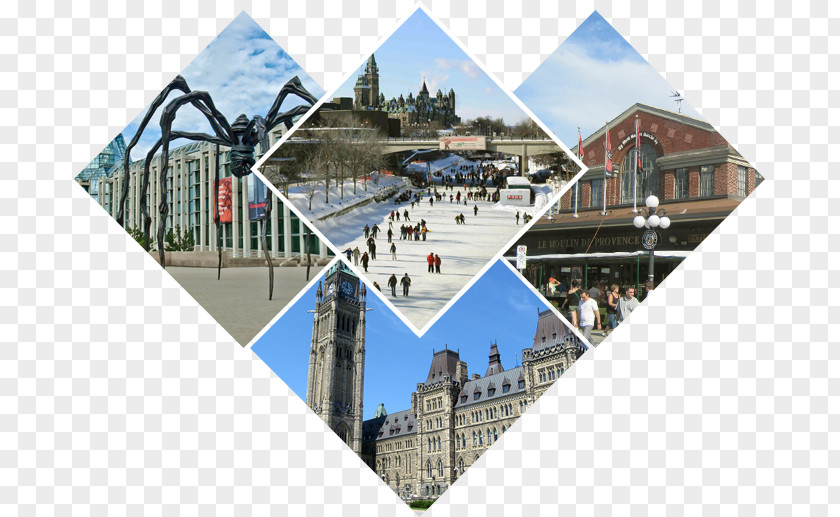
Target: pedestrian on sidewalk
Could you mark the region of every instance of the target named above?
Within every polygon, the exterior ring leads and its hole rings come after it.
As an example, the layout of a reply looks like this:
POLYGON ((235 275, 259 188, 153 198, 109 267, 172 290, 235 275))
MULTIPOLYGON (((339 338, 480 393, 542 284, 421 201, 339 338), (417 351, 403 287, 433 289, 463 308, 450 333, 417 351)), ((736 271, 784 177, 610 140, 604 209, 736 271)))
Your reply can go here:
POLYGON ((520 217, 520 213, 518 210, 515 215, 516 223, 517 226, 519 223, 520 217))
POLYGON ((601 327, 600 314, 597 302, 590 296, 589 292, 585 290, 580 290, 580 303, 578 307, 578 321, 579 327, 585 339, 591 344, 591 333, 596 322, 598 331, 601 327))
POLYGON ((619 299, 618 305, 617 316, 618 323, 623 322, 630 314, 634 310, 641 304, 635 296, 635 287, 629 285, 625 290, 625 295, 619 299))
POLYGON ((387 285, 391 288, 392 296, 395 297, 397 296, 396 291, 396 287, 398 283, 398 281, 395 274, 392 274, 388 281, 387 285))
POLYGON ((400 281, 401 286, 402 284, 403 292, 403 296, 406 297, 409 295, 409 288, 411 284, 411 280, 407 272, 406 272, 404 276, 400 281))

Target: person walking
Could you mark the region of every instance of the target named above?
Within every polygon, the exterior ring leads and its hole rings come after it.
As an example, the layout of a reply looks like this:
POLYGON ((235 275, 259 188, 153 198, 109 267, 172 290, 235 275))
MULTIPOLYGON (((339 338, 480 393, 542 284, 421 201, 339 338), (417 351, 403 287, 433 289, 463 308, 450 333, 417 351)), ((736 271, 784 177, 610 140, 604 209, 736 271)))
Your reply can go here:
POLYGON ((345 251, 344 249, 344 254, 345 254, 348 261, 350 261, 352 256, 352 249, 348 247, 345 251))
POLYGON ((380 292, 381 292, 381 288, 379 284, 375 281, 374 280, 373 284, 376 289, 380 292))
POLYGON ((579 284, 579 280, 573 279, 571 282, 571 287, 568 292, 564 306, 569 312, 571 317, 572 326, 577 327, 577 311, 580 301, 579 284))
POLYGON ((370 234, 370 229, 369 225, 365 225, 364 230, 363 228, 365 240, 366 238, 367 240, 370 234))
POLYGON ((588 291, 582 290, 580 292, 581 300, 578 309, 578 319, 579 327, 585 339, 591 343, 591 333, 596 322, 597 322, 597 329, 601 330, 600 312, 596 301, 590 296, 588 291))
POLYGON ((433 207, 434 203, 434 197, 431 197, 430 195, 429 199, 430 207, 433 207))
POLYGON ((353 255, 354 263, 355 267, 359 265, 359 261, 361 254, 361 252, 358 246, 356 246, 352 253, 353 255))
POLYGON ((392 243, 393 232, 392 229, 389 228, 387 232, 387 241, 388 243, 392 243))
POLYGON ((635 287, 629 285, 625 290, 625 295, 618 300, 617 319, 619 323, 623 322, 630 314, 634 310, 641 304, 635 296, 635 287))
POLYGON ((398 283, 398 282, 397 278, 395 274, 392 274, 387 283, 387 284, 391 289, 392 296, 395 297, 397 296, 396 291, 396 287, 398 283))
POLYGON ((378 226, 375 223, 371 229, 372 236, 374 239, 377 238, 378 234, 380 230, 378 226))
POLYGON ((434 258, 435 272, 439 274, 441 273, 440 268, 441 264, 441 260, 438 254, 435 254, 434 258))
POLYGON ((609 329, 610 332, 614 330, 617 326, 617 314, 618 304, 620 297, 618 284, 612 284, 607 297, 607 304, 606 311, 608 319, 609 329))
POLYGON ((400 214, 399 210, 396 210, 395 213, 395 217, 398 222, 400 221, 400 214))
POLYGON ((427 267, 427 272, 432 273, 434 272, 434 266, 435 260, 434 253, 430 253, 426 258, 428 269, 427 267))
POLYGON ((421 226, 419 223, 415 226, 414 231, 414 239, 415 241, 419 241, 420 239, 420 234, 421 226))
POLYGON ((392 243, 390 249, 392 260, 397 260, 396 253, 396 247, 395 243, 392 243))
MULTIPOLYGON (((405 222, 406 221, 410 221, 408 209, 405 209, 403 214, 405 222)), ((412 207, 413 209, 413 206, 412 207)))
POLYGON ((362 255, 361 259, 362 265, 365 272, 368 272, 369 256, 367 252, 366 252, 362 255))
POLYGON ((400 281, 401 286, 402 284, 403 292, 403 296, 406 297, 409 295, 409 288, 411 284, 411 280, 407 272, 406 272, 404 276, 400 281))
POLYGON ((372 240, 372 237, 371 240, 369 244, 370 256, 371 260, 376 260, 376 246, 375 241, 372 240))
POLYGON ((426 238, 428 230, 426 226, 424 224, 421 228, 421 232, 422 240, 426 242, 426 238))
POLYGON ((517 226, 519 223, 520 217, 520 213, 518 210, 515 215, 516 223, 517 226))
POLYGON ((478 210, 477 204, 475 205, 474 206, 474 216, 477 216, 478 210))

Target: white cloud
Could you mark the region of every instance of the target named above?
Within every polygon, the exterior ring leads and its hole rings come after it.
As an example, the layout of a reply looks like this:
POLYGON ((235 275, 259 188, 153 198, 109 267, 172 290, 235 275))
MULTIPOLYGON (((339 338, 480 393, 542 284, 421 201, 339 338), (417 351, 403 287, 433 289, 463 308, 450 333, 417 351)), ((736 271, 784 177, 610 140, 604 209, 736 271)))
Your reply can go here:
MULTIPOLYGON (((574 146, 577 141, 577 127, 580 126, 584 138, 637 102, 675 111, 678 107, 669 96, 673 90, 655 69, 645 62, 629 58, 610 61, 603 61, 592 58, 586 48, 567 42, 547 59, 515 92, 567 145, 574 146)), ((699 117, 695 110, 684 102, 682 112, 690 116, 699 117)))

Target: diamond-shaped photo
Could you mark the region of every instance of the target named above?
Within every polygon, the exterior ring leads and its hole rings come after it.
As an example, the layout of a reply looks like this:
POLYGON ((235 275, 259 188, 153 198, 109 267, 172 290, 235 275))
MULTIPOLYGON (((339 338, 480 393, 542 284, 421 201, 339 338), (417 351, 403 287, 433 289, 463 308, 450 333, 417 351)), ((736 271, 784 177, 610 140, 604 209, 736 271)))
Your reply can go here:
POLYGON ((242 13, 185 68, 76 178, 77 183, 185 288, 242 346, 247 345, 332 258, 327 246, 250 171, 253 164, 304 114, 309 111, 323 91, 247 14, 242 13))
POLYGON ((415 12, 274 151, 257 165, 261 173, 338 251, 343 252, 356 271, 387 289, 389 301, 415 329, 427 329, 441 311, 496 256, 506 249, 517 235, 552 204, 571 177, 574 161, 569 154, 454 42, 422 8, 415 12))
POLYGON ((514 427, 519 417, 587 350, 587 346, 506 263, 498 261, 419 339, 345 263, 339 259, 254 345, 252 349, 376 474, 412 507, 426 508, 478 461, 480 456, 514 427))
POLYGON ((563 141, 579 143, 572 151, 588 169, 561 198, 506 254, 510 261, 517 261, 523 275, 553 304, 597 344, 628 315, 657 286, 761 183, 763 177, 707 122, 597 12, 588 18, 515 92, 563 141), (560 75, 575 77, 574 81, 554 81, 560 75))

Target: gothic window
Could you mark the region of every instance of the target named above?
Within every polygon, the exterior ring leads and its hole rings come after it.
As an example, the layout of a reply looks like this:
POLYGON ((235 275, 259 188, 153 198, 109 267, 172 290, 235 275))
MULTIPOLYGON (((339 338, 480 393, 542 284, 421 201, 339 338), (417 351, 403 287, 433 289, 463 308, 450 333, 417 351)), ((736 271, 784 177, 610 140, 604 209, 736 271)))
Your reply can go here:
POLYGON ((497 430, 495 427, 493 430, 493 439, 494 443, 498 438, 498 435, 497 430))
POLYGON ((441 450, 442 448, 441 444, 441 440, 439 436, 437 439, 437 450, 441 450))
MULTIPOLYGON (((651 194, 658 195, 659 189, 659 168, 656 162, 657 157, 655 149, 649 144, 642 144, 640 152, 642 159, 642 165, 639 169, 639 176, 636 181, 635 189, 638 201, 643 202, 646 197, 651 194)), ((622 163, 621 168, 621 203, 633 203, 634 178, 636 163, 636 154, 637 150, 635 147, 629 150, 622 163)))
POLYGON ((504 434, 506 430, 506 426, 503 425, 502 428, 502 433, 504 434))
POLYGON ((430 478, 432 477, 432 466, 430 461, 427 461, 427 477, 430 478))
POLYGON ((699 193, 700 197, 708 197, 714 195, 714 165, 704 165, 700 167, 700 191, 699 193))
POLYGON ((460 475, 461 474, 463 474, 465 470, 465 465, 462 457, 459 460, 459 467, 458 467, 460 475))
POLYGON ((400 482, 400 478, 399 473, 396 473, 396 487, 399 488, 400 482))
POLYGON ((521 400, 519 403, 520 415, 523 411, 523 403, 521 400))
POLYGON ((483 431, 479 431, 478 436, 478 441, 479 445, 483 445, 484 441, 483 435, 483 431))
POLYGON ((443 477, 443 465, 441 461, 439 459, 438 464, 438 475, 441 477, 443 477))
POLYGON ((476 432, 473 432, 473 446, 476 446, 478 444, 477 440, 477 436, 476 432))
POLYGON ((487 440, 488 444, 491 444, 492 442, 492 435, 490 430, 488 427, 487 432, 487 440))

